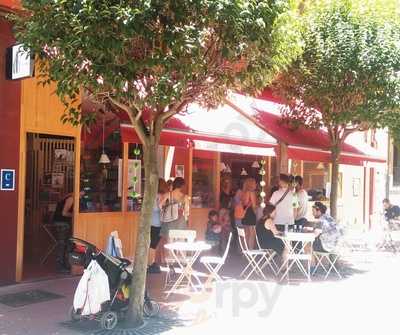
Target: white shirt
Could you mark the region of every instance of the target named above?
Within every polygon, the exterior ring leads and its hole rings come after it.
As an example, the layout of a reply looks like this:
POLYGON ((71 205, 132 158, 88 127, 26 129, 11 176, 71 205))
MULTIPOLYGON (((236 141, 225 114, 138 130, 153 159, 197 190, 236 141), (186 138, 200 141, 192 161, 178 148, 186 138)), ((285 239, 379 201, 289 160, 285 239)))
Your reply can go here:
POLYGON ((74 295, 73 305, 75 310, 81 309, 81 315, 91 315, 100 312, 102 303, 110 300, 110 292, 108 276, 96 261, 92 260, 80 280, 74 295))
POLYGON ((294 225, 294 205, 293 192, 289 190, 289 191, 283 200, 277 205, 276 204, 283 196, 286 193, 287 189, 280 189, 275 191, 272 196, 270 200, 271 203, 276 206, 276 215, 274 221, 274 225, 294 225))
POLYGON ((297 220, 308 217, 307 216, 308 202, 308 196, 307 192, 303 189, 296 193, 298 205, 297 208, 297 215, 295 219, 297 220))

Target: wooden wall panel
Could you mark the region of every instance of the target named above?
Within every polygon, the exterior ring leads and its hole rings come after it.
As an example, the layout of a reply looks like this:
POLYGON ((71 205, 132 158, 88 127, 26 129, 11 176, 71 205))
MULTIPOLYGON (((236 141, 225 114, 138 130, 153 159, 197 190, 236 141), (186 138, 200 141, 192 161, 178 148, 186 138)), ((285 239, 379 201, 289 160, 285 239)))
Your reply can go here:
POLYGON ((106 239, 112 231, 117 230, 122 241, 124 254, 125 257, 133 257, 136 242, 139 213, 137 212, 124 212, 126 213, 118 212, 109 212, 105 213, 79 213, 77 217, 78 222, 75 226, 75 232, 74 236, 86 240, 91 243, 102 249, 106 248, 106 239))
POLYGON ((205 240, 205 235, 207 227, 208 217, 208 212, 212 209, 208 208, 192 208, 190 212, 190 220, 189 225, 190 229, 193 229, 197 231, 197 239, 200 240, 205 240))
MULTIPOLYGON (((79 178, 80 144, 80 127, 74 127, 69 124, 63 124, 60 119, 64 111, 64 107, 54 92, 55 90, 55 84, 47 86, 38 85, 38 79, 35 78, 21 80, 21 97, 20 101, 21 111, 20 139, 20 161, 18 183, 19 194, 18 195, 18 212, 16 266, 16 280, 21 282, 22 278, 23 261, 24 227, 25 197, 26 179, 26 138, 28 132, 65 136, 70 136, 75 138, 75 147, 76 151, 75 162, 75 177, 74 186, 77 191, 79 188, 79 178)), ((78 203, 78 191, 74 202, 78 203)), ((75 222, 77 222, 76 217, 77 213, 75 213, 75 222)))
POLYGON ((23 118, 24 127, 26 132, 34 132, 67 136, 79 136, 80 129, 69 124, 63 124, 60 120, 64 110, 64 106, 54 92, 55 90, 55 84, 47 85, 44 87, 38 84, 38 78, 30 78, 22 81, 21 94, 21 114, 23 118))

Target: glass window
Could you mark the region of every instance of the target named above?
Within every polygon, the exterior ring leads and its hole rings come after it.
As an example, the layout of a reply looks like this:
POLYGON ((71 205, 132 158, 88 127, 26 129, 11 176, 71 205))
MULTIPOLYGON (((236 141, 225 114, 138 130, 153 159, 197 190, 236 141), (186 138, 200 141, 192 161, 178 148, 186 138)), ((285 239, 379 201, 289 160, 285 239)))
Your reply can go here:
POLYGON ((122 159, 122 146, 119 129, 119 122, 107 121, 106 119, 104 129, 102 119, 89 129, 82 129, 81 156, 81 190, 85 192, 81 200, 80 207, 80 212, 100 212, 121 211, 121 193, 119 189, 119 181, 121 170, 119 166, 122 159), (104 147, 103 144, 103 128, 104 130, 104 147))
POLYGON ((138 144, 129 144, 128 155, 128 168, 127 185, 128 189, 127 202, 127 211, 140 211, 141 207, 144 187, 145 173, 143 161, 143 152, 142 145, 138 144))
POLYGON ((214 208, 216 204, 215 201, 215 178, 216 174, 215 167, 215 160, 212 154, 205 153, 205 154, 198 153, 197 154, 195 150, 193 157, 192 190, 192 207, 197 208, 214 208))
POLYGON ((316 162, 304 162, 303 170, 304 186, 308 193, 311 198, 312 196, 312 201, 324 201, 329 198, 330 190, 330 171, 328 163, 316 162))

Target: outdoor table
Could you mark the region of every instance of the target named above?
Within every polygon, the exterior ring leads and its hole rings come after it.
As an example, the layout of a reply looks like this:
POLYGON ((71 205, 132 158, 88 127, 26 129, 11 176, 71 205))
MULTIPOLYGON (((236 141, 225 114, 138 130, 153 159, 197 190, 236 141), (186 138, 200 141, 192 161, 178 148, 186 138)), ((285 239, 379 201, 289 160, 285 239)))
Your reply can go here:
POLYGON ((313 233, 293 232, 289 232, 284 235, 279 237, 283 240, 288 251, 287 259, 283 263, 281 267, 278 271, 279 274, 286 266, 286 269, 283 273, 281 280, 289 276, 289 272, 295 263, 298 267, 309 280, 311 280, 310 268, 312 257, 312 245, 315 239, 315 234, 313 233), (302 261, 308 261, 308 269, 306 270, 303 265, 302 261), (309 254, 306 250, 307 246, 309 246, 309 254))
POLYGON ((203 251, 211 250, 211 245, 201 241, 199 242, 175 242, 166 244, 164 247, 170 251, 173 257, 180 268, 182 270, 180 275, 172 287, 167 296, 172 292, 174 292, 176 289, 182 282, 186 278, 188 281, 188 286, 190 286, 195 290, 197 290, 195 286, 192 281, 192 276, 196 278, 200 286, 202 286, 200 279, 196 275, 193 269, 193 265, 203 251))

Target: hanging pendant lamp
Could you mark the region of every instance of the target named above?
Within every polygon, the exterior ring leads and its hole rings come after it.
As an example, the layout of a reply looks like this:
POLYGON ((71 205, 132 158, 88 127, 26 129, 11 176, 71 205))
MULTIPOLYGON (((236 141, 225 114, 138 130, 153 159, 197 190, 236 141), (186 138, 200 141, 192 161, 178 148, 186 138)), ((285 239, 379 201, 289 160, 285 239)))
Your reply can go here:
POLYGON ((111 162, 108 156, 105 152, 104 146, 105 144, 105 122, 104 117, 103 115, 103 119, 102 136, 102 153, 99 160, 99 164, 108 164, 111 162))

